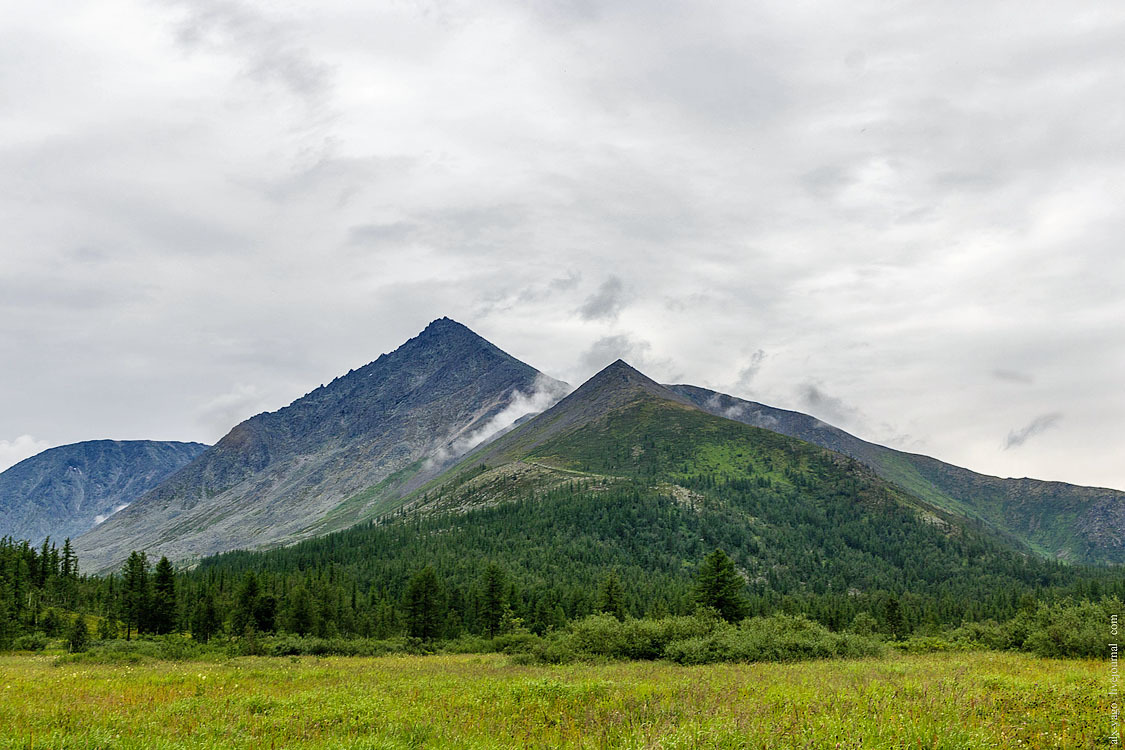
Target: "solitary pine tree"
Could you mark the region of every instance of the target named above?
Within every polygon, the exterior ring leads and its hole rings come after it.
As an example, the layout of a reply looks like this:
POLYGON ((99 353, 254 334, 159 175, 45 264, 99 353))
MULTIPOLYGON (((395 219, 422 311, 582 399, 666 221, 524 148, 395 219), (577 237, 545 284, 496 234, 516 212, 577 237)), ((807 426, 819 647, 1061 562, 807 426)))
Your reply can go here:
POLYGON ((153 581, 153 593, 151 607, 151 629, 158 634, 168 634, 176 630, 177 620, 177 608, 174 570, 167 558, 162 556, 155 567, 153 581))
POLYGON ((601 584, 597 607, 598 611, 610 614, 620 621, 624 621, 626 615, 623 586, 616 572, 611 572, 601 584))
POLYGON ((428 565, 413 575, 408 584, 403 599, 403 609, 408 635, 426 642, 434 640, 440 633, 440 628, 445 615, 442 599, 441 586, 433 567, 428 565))
POLYGON ((696 597, 697 604, 715 609, 723 619, 729 622, 737 622, 746 616, 749 606, 743 594, 745 582, 737 572, 731 559, 722 549, 717 549, 702 562, 697 574, 696 597))

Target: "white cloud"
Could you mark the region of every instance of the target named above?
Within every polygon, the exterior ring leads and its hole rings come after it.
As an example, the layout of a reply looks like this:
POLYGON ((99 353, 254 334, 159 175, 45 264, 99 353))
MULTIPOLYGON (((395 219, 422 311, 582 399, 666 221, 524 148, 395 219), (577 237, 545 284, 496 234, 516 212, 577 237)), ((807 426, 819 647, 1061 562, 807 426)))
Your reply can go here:
POLYGON ((0 472, 4 470, 53 446, 48 441, 37 439, 30 435, 25 434, 19 436, 12 440, 0 440, 0 472))

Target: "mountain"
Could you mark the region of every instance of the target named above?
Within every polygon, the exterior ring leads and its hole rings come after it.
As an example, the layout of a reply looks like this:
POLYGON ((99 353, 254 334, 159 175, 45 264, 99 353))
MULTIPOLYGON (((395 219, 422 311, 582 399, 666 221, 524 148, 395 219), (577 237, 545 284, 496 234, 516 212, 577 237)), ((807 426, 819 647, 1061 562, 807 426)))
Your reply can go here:
POLYGON ((16 539, 29 539, 36 544, 48 535, 60 542, 67 537, 75 537, 88 530, 131 503, 207 449, 204 444, 179 442, 95 440, 52 448, 27 459, 0 473, 0 537, 10 536, 16 539))
POLYGON ((182 561, 230 549, 277 545, 342 528, 380 513, 414 482, 437 473, 447 462, 510 426, 518 418, 547 406, 564 393, 567 387, 507 354, 455 321, 442 317, 390 354, 336 379, 275 412, 259 414, 237 425, 216 445, 126 509, 75 542, 76 551, 87 570, 113 569, 135 548, 182 561))
POLYGON ((925 456, 899 451, 863 440, 806 414, 775 408, 690 385, 671 385, 669 389, 711 413, 804 440, 857 459, 873 469, 878 475, 939 508, 981 521, 1045 557, 1084 563, 1125 563, 1125 491, 1030 479, 1005 479, 984 475, 925 456))
POLYGON ((892 591, 909 599, 912 616, 945 622, 1011 615, 1021 593, 1063 580, 1073 569, 1039 559, 984 525, 934 505, 881 478, 859 461, 791 437, 711 414, 618 360, 555 405, 475 451, 401 501, 402 505, 373 522, 279 550, 224 555, 201 562, 201 576, 212 570, 267 570, 278 577, 310 570, 339 570, 363 589, 396 601, 410 572, 430 563, 445 582, 451 602, 473 602, 484 570, 493 562, 507 570, 520 594, 512 605, 520 617, 538 628, 560 620, 556 610, 570 617, 592 611, 600 582, 613 570, 627 586, 630 612, 691 612, 692 575, 698 562, 718 546, 730 553, 758 606, 821 613, 838 624, 849 622, 857 607, 874 607, 892 591))

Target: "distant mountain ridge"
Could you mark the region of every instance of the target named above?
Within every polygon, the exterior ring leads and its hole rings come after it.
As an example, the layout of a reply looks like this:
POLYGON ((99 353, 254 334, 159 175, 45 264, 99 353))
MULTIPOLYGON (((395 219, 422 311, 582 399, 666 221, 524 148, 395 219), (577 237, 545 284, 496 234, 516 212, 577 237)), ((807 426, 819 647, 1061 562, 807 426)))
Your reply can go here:
POLYGON ((768 406, 691 385, 672 385, 668 388, 713 414, 788 435, 855 458, 873 469, 883 478, 938 507, 981 521, 1018 540, 1042 556, 1083 563, 1125 563, 1125 491, 1030 479, 1004 479, 980 474, 924 455, 903 452, 863 440, 811 416, 768 406))
POLYGON ((131 503, 206 450, 207 446, 197 443, 137 440, 133 441, 94 440, 51 448, 22 461, 0 473, 0 535, 39 542, 47 535, 58 541, 84 533, 131 503))
POLYGON ((283 544, 350 525, 380 510, 380 503, 395 498, 416 474, 435 473, 445 462, 509 426, 497 422, 517 419, 521 407, 545 406, 564 393, 567 386, 520 362, 457 322, 442 317, 390 354, 336 379, 275 412, 259 414, 237 425, 216 445, 126 509, 76 541, 76 551, 87 570, 112 569, 135 548, 182 561, 227 550, 283 544))

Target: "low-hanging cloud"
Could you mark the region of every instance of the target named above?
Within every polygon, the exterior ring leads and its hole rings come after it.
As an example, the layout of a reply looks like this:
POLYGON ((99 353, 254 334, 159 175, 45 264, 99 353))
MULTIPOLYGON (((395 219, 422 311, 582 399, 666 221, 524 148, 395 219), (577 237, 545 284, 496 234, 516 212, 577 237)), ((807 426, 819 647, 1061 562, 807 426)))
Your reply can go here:
POLYGON ((237 384, 229 391, 214 398, 202 405, 197 413, 197 420, 207 428, 216 439, 244 420, 267 409, 267 401, 264 395, 254 384, 237 384))
POLYGON ((1005 441, 1004 450, 1023 446, 1027 441, 1053 427, 1062 419, 1062 413, 1049 413, 1037 417, 1022 429, 1010 431, 1005 441))
POLYGON ((551 407, 570 392, 569 385, 540 373, 536 378, 529 394, 515 388, 510 395, 507 405, 484 425, 467 434, 461 435, 440 448, 431 455, 427 462, 430 466, 442 464, 451 459, 459 457, 508 430, 523 419, 542 412, 551 407))
POLYGON ((805 383, 799 387, 799 396, 803 404, 813 415, 830 420, 835 423, 846 424, 857 421, 860 417, 859 409, 846 403, 841 399, 824 392, 818 385, 811 383, 805 383))
POLYGON ((751 355, 748 364, 740 370, 736 384, 741 392, 747 391, 760 370, 766 358, 766 354, 764 350, 758 349, 751 355))

